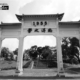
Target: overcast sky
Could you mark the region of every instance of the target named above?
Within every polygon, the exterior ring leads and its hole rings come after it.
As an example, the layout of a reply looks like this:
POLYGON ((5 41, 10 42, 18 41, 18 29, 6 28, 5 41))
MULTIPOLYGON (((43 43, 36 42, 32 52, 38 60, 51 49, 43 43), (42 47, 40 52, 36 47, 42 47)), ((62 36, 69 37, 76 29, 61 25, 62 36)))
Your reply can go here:
MULTIPOLYGON (((19 22, 16 17, 15 14, 52 14, 61 13, 65 13, 64 17, 63 17, 62 21, 76 21, 80 20, 80 0, 0 0, 0 3, 7 3, 9 6, 9 10, 0 10, 0 23, 1 21, 10 23, 11 22, 19 22)), ((50 44, 53 44, 53 42, 55 46, 54 40, 55 42, 55 38, 53 41, 53 38, 48 36, 45 36, 41 37, 37 37, 41 39, 41 41, 46 38, 48 39, 46 40, 51 40, 50 44)), ((38 41, 35 43, 35 40, 38 38, 36 37, 33 41, 32 43, 31 41, 32 37, 27 38, 27 41, 24 42, 29 43, 31 44, 28 44, 28 46, 32 45, 34 42, 36 45, 36 43, 40 43, 40 41, 38 41)), ((6 45, 7 47, 7 42, 10 40, 4 40, 4 43, 1 45, 6 45)), ((9 41, 14 41, 16 45, 17 42, 18 44, 17 40, 11 40, 9 41)), ((13 45, 11 43, 10 46, 8 45, 9 47, 13 45)), ((14 44, 13 47, 15 47, 14 44)), ((48 41, 43 41, 46 42, 48 41)), ((16 46, 18 46, 17 44, 16 46)))
POLYGON ((80 0, 0 0, 0 3, 7 3, 8 4, 10 9, 7 11, 1 11, 0 9, 0 21, 7 22, 17 22, 18 21, 15 16, 15 14, 48 14, 61 13, 65 13, 64 18, 63 16, 63 21, 67 21, 78 20, 80 19, 80 0))

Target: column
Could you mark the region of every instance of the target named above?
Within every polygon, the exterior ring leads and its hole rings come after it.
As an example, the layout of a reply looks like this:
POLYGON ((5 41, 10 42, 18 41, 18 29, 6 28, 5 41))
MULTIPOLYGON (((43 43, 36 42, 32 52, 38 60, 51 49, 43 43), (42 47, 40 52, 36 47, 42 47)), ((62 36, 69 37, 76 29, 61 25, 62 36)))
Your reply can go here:
POLYGON ((0 57, 1 55, 1 50, 2 42, 2 38, 0 38, 0 57))
POLYGON ((58 72, 59 77, 60 75, 64 75, 63 72, 64 74, 63 66, 62 53, 61 42, 62 38, 58 36, 57 39, 57 60, 58 72))
POLYGON ((1 27, 0 30, 0 57, 1 55, 1 50, 2 42, 1 31, 1 27))
POLYGON ((78 40, 79 38, 79 55, 80 53, 80 33, 79 36, 78 40))
POLYGON ((18 52, 17 65, 17 72, 19 73, 23 71, 23 42, 24 38, 22 37, 20 37, 19 40, 19 47, 18 52))

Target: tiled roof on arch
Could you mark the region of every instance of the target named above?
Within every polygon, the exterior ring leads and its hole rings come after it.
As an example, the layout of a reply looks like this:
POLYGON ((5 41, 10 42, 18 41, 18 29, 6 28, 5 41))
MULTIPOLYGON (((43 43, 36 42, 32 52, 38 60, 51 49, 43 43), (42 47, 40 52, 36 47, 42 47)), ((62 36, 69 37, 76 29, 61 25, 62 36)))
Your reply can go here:
POLYGON ((33 14, 26 15, 24 14, 20 15, 16 14, 16 18, 17 17, 19 21, 22 21, 23 18, 35 18, 46 17, 50 17, 51 18, 56 17, 61 21, 63 17, 64 13, 60 14, 35 14, 31 15, 33 14))

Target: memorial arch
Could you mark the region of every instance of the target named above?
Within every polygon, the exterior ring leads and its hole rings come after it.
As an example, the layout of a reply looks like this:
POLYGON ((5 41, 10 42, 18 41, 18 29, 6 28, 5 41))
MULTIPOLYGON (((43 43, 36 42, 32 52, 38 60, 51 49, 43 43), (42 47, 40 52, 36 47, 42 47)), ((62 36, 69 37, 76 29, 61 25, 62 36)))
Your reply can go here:
MULTIPOLYGON (((16 16, 20 22, 21 23, 1 23, 0 26, 0 45, 1 47, 2 40, 5 38, 17 38, 19 41, 19 46, 18 55, 17 64, 16 66, 19 72, 22 72, 23 70, 22 66, 23 64, 23 53, 22 55, 23 47, 23 42, 25 37, 31 35, 52 35, 56 37, 57 43, 57 66, 58 64, 57 69, 58 69, 57 71, 58 75, 62 75, 64 73, 63 64, 62 55, 61 42, 63 37, 77 37, 80 41, 80 22, 61 22, 62 18, 64 14, 63 13, 61 14, 53 14, 37 15, 17 15, 16 13, 16 16)), ((1 52, 1 48, 0 46, 0 50, 1 52)))

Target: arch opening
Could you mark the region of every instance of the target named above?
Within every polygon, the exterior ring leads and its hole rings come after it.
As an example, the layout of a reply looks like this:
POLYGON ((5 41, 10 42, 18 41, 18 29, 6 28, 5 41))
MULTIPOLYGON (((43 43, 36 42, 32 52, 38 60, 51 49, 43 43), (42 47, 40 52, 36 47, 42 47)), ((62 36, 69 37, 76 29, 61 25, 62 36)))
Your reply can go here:
POLYGON ((24 50, 23 55, 23 62, 26 62, 27 60, 27 65, 23 65, 23 68, 36 69, 47 69, 56 68, 57 71, 57 57, 56 42, 56 37, 55 37, 52 35, 36 35, 34 36, 26 36, 24 39, 24 43, 23 52, 24 50))
POLYGON ((17 48, 18 50, 19 40, 16 38, 4 38, 6 39, 2 40, 1 50, 0 63, 1 61, 0 65, 0 69, 3 70, 11 70, 15 69, 16 71, 17 58, 18 52, 17 48))

